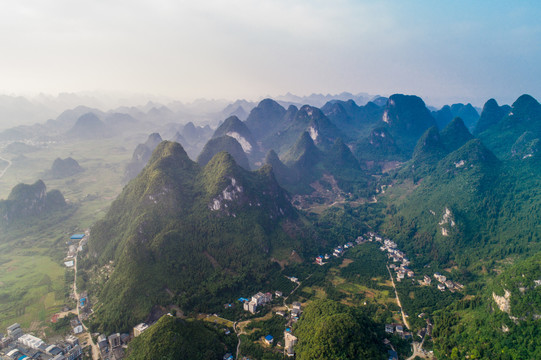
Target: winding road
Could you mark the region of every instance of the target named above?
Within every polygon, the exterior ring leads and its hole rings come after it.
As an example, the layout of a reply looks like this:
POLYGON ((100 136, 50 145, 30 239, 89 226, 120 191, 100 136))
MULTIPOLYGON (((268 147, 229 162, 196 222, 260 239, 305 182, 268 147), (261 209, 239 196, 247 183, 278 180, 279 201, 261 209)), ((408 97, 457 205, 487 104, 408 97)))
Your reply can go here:
POLYGON ((7 170, 11 167, 12 163, 12 161, 4 158, 0 157, 0 160, 7 162, 8 164, 0 173, 0 178, 3 177, 7 170))

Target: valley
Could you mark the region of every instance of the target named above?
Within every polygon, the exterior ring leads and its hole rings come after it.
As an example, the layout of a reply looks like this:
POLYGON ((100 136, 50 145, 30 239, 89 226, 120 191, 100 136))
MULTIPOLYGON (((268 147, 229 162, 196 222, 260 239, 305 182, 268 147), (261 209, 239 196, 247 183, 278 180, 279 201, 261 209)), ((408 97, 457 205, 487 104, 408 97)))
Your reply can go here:
MULTIPOLYGON (((208 124, 174 123, 174 112, 163 109, 100 112, 90 109, 71 110, 53 121, 0 134, 2 140, 0 190, 0 258, 0 331, 18 323, 24 332, 62 347, 68 334, 77 335, 82 357, 97 359, 181 358, 178 354, 195 358, 272 359, 347 359, 351 358, 438 359, 510 359, 533 358, 539 354, 539 316, 541 176, 539 162, 541 104, 526 94, 510 106, 501 108, 490 99, 479 114, 471 105, 455 104, 468 118, 448 118, 447 109, 429 110, 420 97, 397 94, 362 105, 335 99, 320 108, 302 104, 283 104, 267 98, 246 112, 245 120, 228 113, 213 131, 208 124)), ((7 333, 0 351, 30 353, 31 349, 7 333)), ((45 360, 54 358, 43 350, 36 349, 45 360)))

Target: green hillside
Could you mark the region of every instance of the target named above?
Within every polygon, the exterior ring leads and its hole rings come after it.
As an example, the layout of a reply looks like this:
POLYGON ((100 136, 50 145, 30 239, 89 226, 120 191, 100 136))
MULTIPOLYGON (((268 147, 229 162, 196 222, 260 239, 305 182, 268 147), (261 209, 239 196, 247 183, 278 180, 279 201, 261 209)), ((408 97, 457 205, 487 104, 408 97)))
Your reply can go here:
POLYGON ((215 360, 221 360, 226 352, 234 352, 236 344, 236 338, 232 335, 226 336, 221 328, 218 329, 208 323, 195 320, 183 320, 174 318, 171 316, 165 315, 156 323, 139 336, 134 339, 129 345, 126 358, 129 360, 162 359, 175 360, 173 359, 215 360))
POLYGON ((311 248, 311 241, 302 240, 304 229, 284 190, 278 186, 269 166, 254 172, 248 172, 237 165, 228 153, 219 153, 203 168, 189 159, 179 143, 163 142, 156 149, 146 168, 130 183, 113 203, 107 216, 93 227, 86 263, 87 269, 103 266, 110 261, 114 261, 114 270, 107 281, 93 290, 98 291, 101 305, 95 309, 94 328, 101 330, 126 329, 145 318, 154 304, 178 303, 184 310, 211 311, 222 304, 239 296, 242 291, 252 291, 261 287, 279 268, 270 261, 271 256, 277 258, 288 257, 293 249, 301 254, 311 248))

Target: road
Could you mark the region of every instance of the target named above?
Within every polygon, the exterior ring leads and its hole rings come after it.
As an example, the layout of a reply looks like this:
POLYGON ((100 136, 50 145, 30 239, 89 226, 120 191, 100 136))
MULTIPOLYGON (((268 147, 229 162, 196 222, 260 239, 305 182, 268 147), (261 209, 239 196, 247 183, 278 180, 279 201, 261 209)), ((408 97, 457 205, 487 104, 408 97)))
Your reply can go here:
POLYGON ((1 173, 0 171, 0 178, 3 177, 6 172, 9 168, 10 166, 11 168, 12 162, 10 160, 0 157, 0 160, 2 160, 8 163, 8 164, 2 171, 1 173))
MULTIPOLYGON (((74 273, 73 290, 74 294, 77 304, 76 306, 77 310, 77 315, 80 320, 85 332, 87 339, 86 341, 91 345, 92 353, 92 360, 100 360, 100 354, 99 350, 97 346, 93 341, 92 337, 83 321, 82 321, 80 317, 79 294, 77 290, 77 282, 76 284, 77 276, 77 262, 79 249, 82 245, 83 239, 81 239, 78 245, 76 254, 74 258, 74 273)), ((87 230, 85 235, 89 236, 89 231, 87 230)))
POLYGON ((388 271, 390 276, 395 293, 398 305, 400 307, 401 313, 403 319, 404 325, 405 323, 406 328, 410 329, 410 327, 406 317, 405 316, 397 291, 395 286, 394 279, 391 272, 389 267, 386 265, 388 271))

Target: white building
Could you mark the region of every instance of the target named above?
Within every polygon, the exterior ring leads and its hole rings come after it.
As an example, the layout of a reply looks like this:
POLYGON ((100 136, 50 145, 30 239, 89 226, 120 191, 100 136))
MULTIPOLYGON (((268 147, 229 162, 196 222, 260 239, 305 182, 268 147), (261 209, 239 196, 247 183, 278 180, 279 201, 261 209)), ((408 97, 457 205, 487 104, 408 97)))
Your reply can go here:
POLYGON ((134 337, 140 336, 139 335, 146 330, 149 326, 145 323, 141 323, 137 325, 133 328, 134 337))
POLYGON ((45 344, 42 340, 32 335, 28 334, 24 334, 17 340, 26 346, 36 350, 38 350, 40 346, 45 344))

